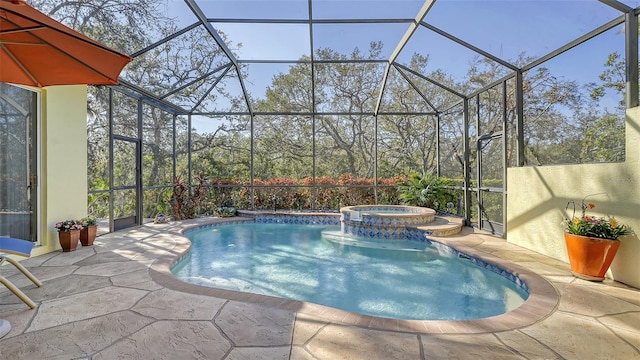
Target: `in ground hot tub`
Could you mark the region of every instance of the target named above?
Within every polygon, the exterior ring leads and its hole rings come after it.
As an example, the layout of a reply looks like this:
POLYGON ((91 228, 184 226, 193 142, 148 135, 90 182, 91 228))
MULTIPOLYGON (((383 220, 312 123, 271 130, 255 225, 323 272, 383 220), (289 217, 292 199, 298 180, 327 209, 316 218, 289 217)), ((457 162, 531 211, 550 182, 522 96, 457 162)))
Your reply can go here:
POLYGON ((434 221, 436 213, 433 209, 421 207, 385 205, 360 205, 341 208, 341 229, 343 233, 364 237, 376 238, 401 239, 413 239, 414 235, 420 235, 416 227, 429 224, 434 221))

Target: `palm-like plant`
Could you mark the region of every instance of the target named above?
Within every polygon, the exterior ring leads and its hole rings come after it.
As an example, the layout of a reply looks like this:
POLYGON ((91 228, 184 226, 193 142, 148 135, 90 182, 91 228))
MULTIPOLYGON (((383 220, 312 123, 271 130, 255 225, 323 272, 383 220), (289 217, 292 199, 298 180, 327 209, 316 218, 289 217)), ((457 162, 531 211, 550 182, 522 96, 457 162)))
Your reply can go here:
POLYGON ((422 174, 416 173, 411 173, 405 182, 401 183, 398 187, 399 199, 406 205, 427 207, 432 208, 436 208, 454 200, 454 194, 446 187, 452 185, 452 181, 450 179, 439 177, 431 173, 422 174))

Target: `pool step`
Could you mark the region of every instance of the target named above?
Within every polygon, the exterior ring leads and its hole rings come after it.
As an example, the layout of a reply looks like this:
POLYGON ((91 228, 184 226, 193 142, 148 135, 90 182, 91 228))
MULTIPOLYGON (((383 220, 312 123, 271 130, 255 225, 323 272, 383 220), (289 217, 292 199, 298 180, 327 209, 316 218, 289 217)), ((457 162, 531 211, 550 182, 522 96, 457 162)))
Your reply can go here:
POLYGON ((423 230, 431 232, 431 236, 438 237, 442 237, 451 236, 457 234, 461 232, 464 225, 464 220, 463 218, 447 216, 436 216, 434 221, 428 224, 419 226, 416 228, 423 230))

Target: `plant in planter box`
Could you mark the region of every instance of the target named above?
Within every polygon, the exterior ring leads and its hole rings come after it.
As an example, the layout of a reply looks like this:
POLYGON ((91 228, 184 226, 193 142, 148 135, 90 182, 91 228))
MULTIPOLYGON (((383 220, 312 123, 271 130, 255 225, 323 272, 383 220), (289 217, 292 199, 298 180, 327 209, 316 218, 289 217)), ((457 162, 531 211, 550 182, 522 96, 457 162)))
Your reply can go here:
POLYGON ((75 220, 65 220, 56 223, 55 227, 58 231, 58 235, 60 244, 64 252, 68 252, 76 250, 80 235, 80 233, 83 227, 79 221, 75 220))
POLYGON ((83 228, 80 233, 80 241, 83 246, 91 246, 96 238, 97 230, 98 227, 96 218, 92 216, 88 216, 80 220, 83 228))
POLYGON ((599 217, 587 215, 585 211, 595 208, 595 204, 591 202, 584 202, 589 195, 580 202, 581 216, 576 216, 576 205, 575 201, 569 201, 565 209, 565 213, 571 206, 573 210, 571 218, 565 218, 563 222, 565 226, 565 241, 573 275, 586 280, 595 281, 602 281, 616 254, 620 244, 619 237, 630 233, 629 228, 619 222, 613 217, 599 217))

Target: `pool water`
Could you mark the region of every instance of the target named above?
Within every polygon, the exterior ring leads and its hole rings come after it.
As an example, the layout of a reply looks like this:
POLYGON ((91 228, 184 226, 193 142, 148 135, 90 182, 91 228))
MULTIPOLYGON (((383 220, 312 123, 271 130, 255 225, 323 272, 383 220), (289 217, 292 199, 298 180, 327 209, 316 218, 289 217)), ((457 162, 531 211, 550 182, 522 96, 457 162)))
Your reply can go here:
POLYGON ((247 223, 203 228, 185 233, 192 243, 190 255, 172 270, 175 276, 190 283, 218 288, 241 291, 315 303, 362 314, 389 318, 419 320, 460 320, 482 318, 502 314, 522 305, 529 295, 514 283, 495 273, 448 254, 439 254, 438 250, 427 243, 410 241, 364 239, 357 241, 340 233, 338 226, 272 224, 247 223))

